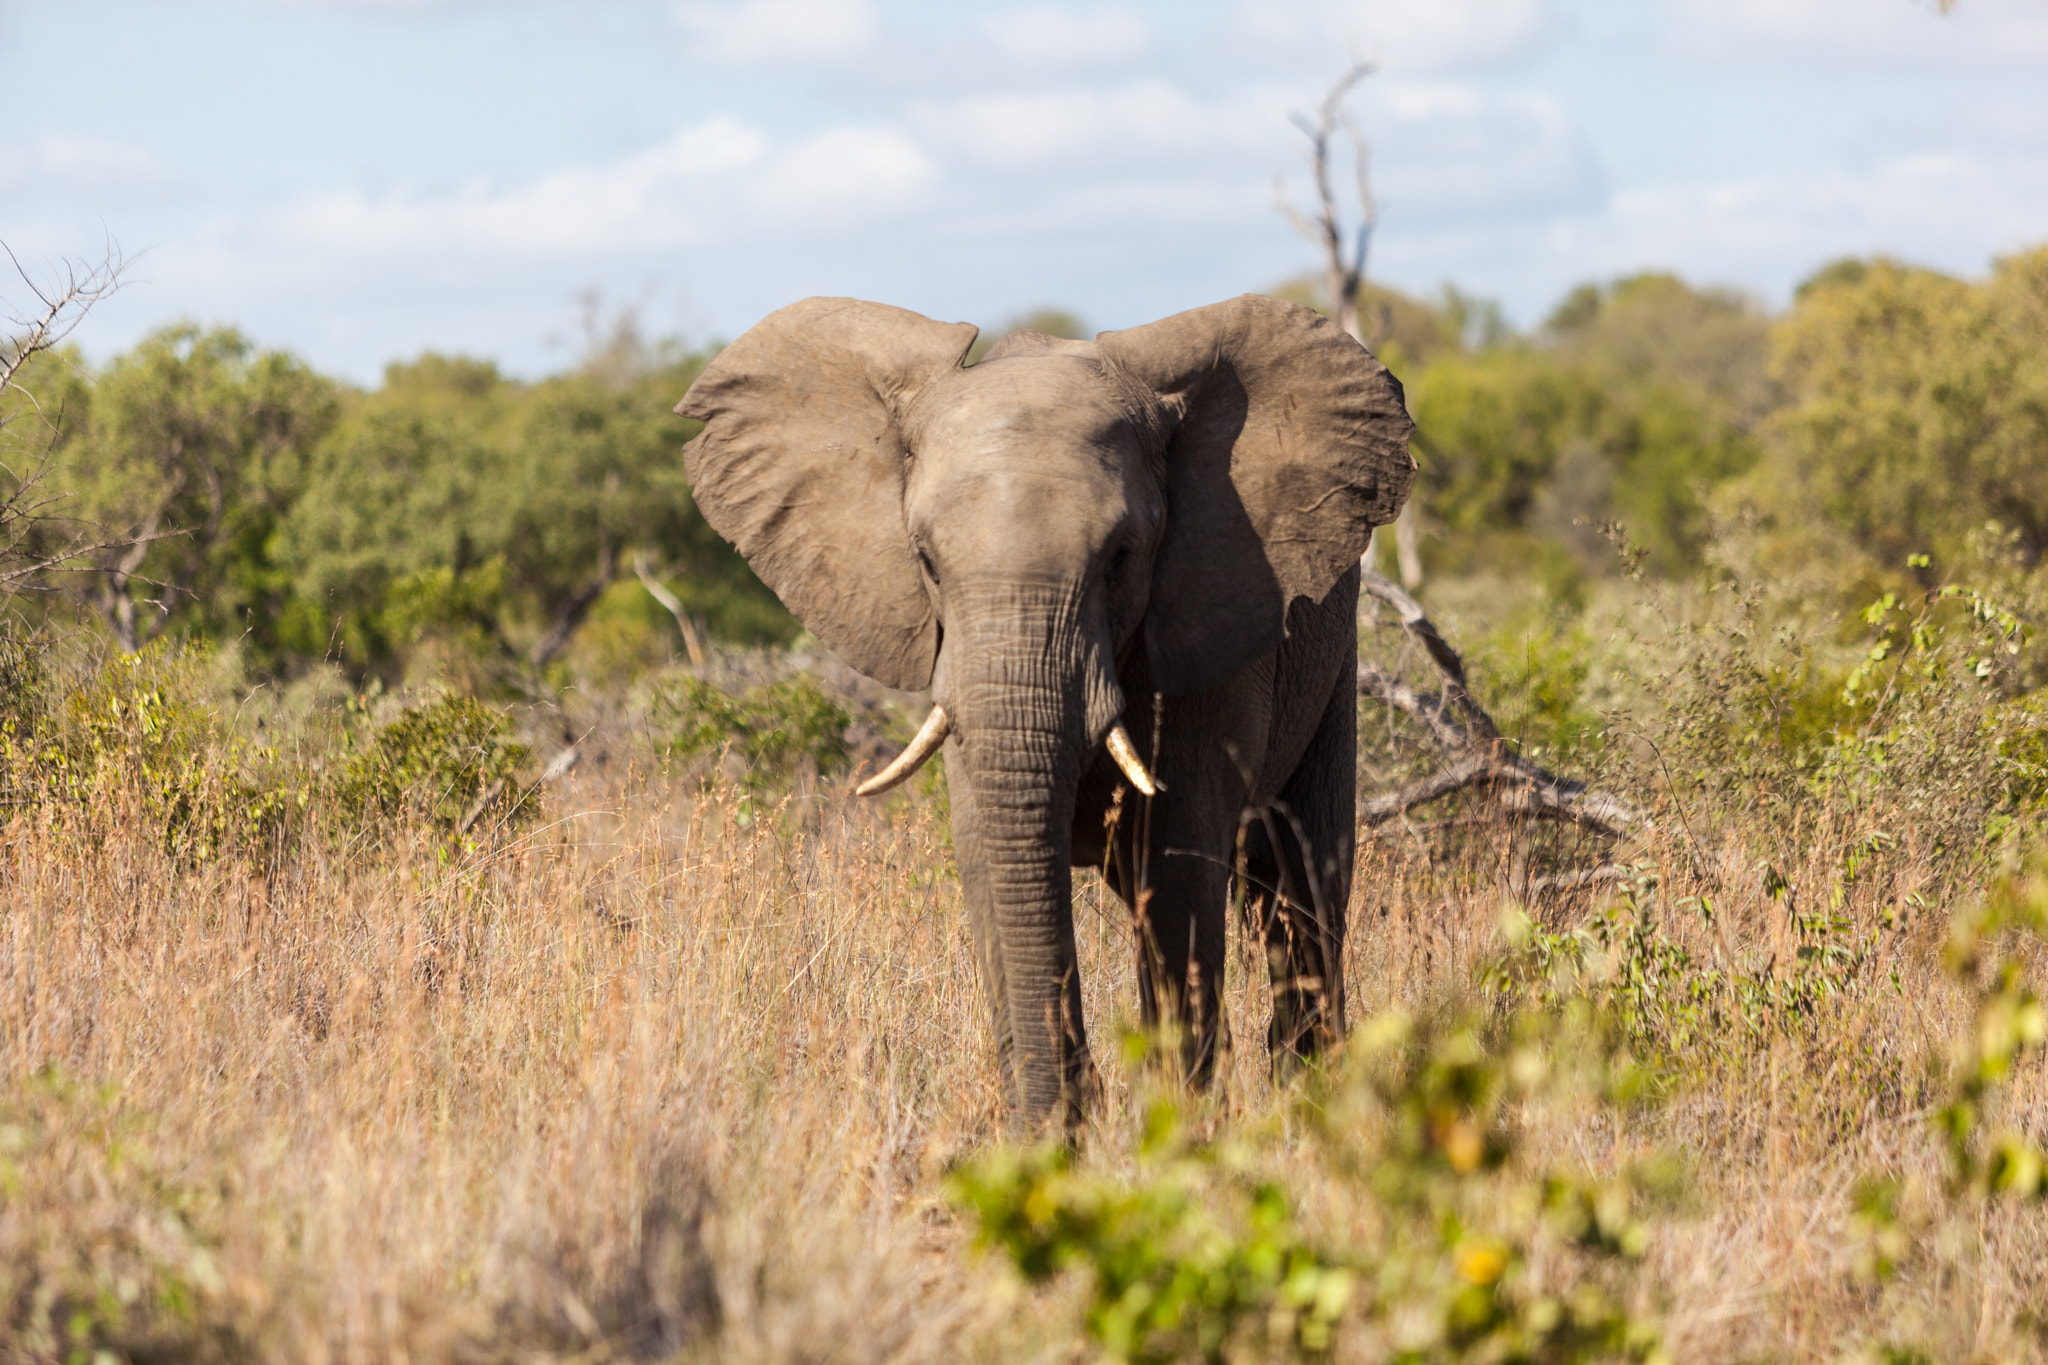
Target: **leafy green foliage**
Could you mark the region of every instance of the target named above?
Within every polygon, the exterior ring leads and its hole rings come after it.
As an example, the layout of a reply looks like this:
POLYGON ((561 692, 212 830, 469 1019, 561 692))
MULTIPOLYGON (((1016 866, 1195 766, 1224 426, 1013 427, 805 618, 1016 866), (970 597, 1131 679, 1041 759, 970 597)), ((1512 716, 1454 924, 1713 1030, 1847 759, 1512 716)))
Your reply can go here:
POLYGON ((1003 1150, 953 1172, 953 1194, 978 1220, 982 1243, 1006 1251, 1027 1279, 1041 1281, 1071 1267, 1086 1266, 1094 1285, 1084 1319, 1084 1328, 1112 1359, 1152 1363, 1195 1357, 1218 1362, 1244 1331, 1252 1330, 1268 1344, 1311 1355, 1325 1352, 1352 1293, 1356 1273, 1304 1239, 1284 1190, 1271 1180, 1217 1178, 1222 1158, 1212 1149, 1184 1141, 1171 1106, 1160 1104, 1147 1115, 1146 1176, 1131 1187, 1082 1175, 1063 1146, 1003 1150))
POLYGON ((1711 896, 1692 896, 1666 906, 1654 878, 1644 873, 1618 898, 1569 931, 1548 931, 1519 910, 1503 917, 1502 934, 1510 949, 1488 972, 1489 987, 1511 1001, 1552 1007, 1578 998, 1596 1003, 1638 1054, 1674 1068, 1710 1055, 1745 1055, 1779 1035, 1823 1023, 1834 1005, 1866 998, 1884 985, 1869 969, 1904 925, 1894 922, 1860 927, 1838 912, 1805 909, 1781 874, 1766 868, 1765 886, 1784 914, 1790 952, 1728 962, 1701 956, 1674 929, 1670 916, 1694 916, 1707 937, 1716 933, 1717 908, 1711 896))
POLYGON ((2009 1122, 2000 1123, 1999 1100, 2019 1064, 2048 1050, 2048 1009, 2031 983, 2024 958, 2010 947, 2015 939, 2039 948, 2048 937, 2048 876, 2037 870, 2033 875, 2002 878, 1980 907, 1955 919, 1944 957, 1951 972, 1973 990, 1975 1024, 1959 1041, 1954 1062, 1953 1097, 1935 1118, 1949 1148, 1955 1183, 1981 1197, 2048 1198, 2048 1152, 2009 1122))
POLYGON ((1890 565, 1923 550, 1949 561, 1988 520, 2015 532, 2030 561, 2048 547, 2048 467, 2038 456, 2048 432, 2048 247, 2000 260, 1988 281, 1971 283, 1885 260, 1825 271, 1803 291, 1773 339, 1773 369, 1792 401, 1769 422, 1773 459, 1762 495, 1768 512, 1795 545, 1810 542, 1814 522, 1833 529, 1840 543, 1832 549, 1890 565))
POLYGON ((314 777, 279 763, 274 753, 233 736, 205 700, 201 657, 168 650, 159 643, 137 654, 115 656, 55 706, 49 706, 33 730, 15 729, 0 747, 20 804, 54 806, 58 811, 118 810, 156 832, 168 847, 196 859, 230 848, 272 849, 287 836, 310 799, 314 777))
POLYGON ((429 704, 409 708, 382 728, 348 762, 341 781, 340 793, 348 807, 385 820, 411 819, 460 837, 479 827, 492 831, 517 826, 537 809, 526 773, 530 749, 509 739, 507 717, 468 697, 445 697, 429 704))
MULTIPOLYGON (((13 674, 29 685, 7 694, 0 718, 0 796, 14 806, 43 809, 57 820, 111 817, 154 830, 165 846, 193 861, 238 852, 276 856, 297 840, 329 833, 343 838, 398 824, 421 825, 472 839, 518 827, 535 813, 528 748, 510 738, 507 718, 471 698, 447 697, 403 711, 339 763, 325 764, 318 752, 289 759, 236 733, 218 705, 218 683, 207 675, 216 660, 200 647, 171 648, 159 642, 133 655, 116 655, 68 690, 25 666, 13 674)), ((15 655, 12 636, 0 633, 0 669, 15 655)), ((357 721, 367 716, 366 704, 351 706, 357 721)))
POLYGON ((1529 630, 1495 632, 1467 661, 1497 722, 1518 739, 1524 753, 1553 766, 1561 761, 1578 762, 1594 755, 1602 743, 1606 723, 1585 705, 1584 697, 1592 662, 1591 640, 1581 628, 1562 629, 1546 621, 1529 630))
POLYGON ((806 764, 822 776, 843 770, 850 761, 847 733, 852 719, 845 707, 831 697, 813 675, 800 674, 779 681, 757 684, 736 695, 703 678, 684 676, 657 684, 649 699, 650 722, 667 735, 666 751, 681 758, 693 759, 730 751, 744 764, 743 783, 758 791, 786 785, 806 764))
POLYGON ((1501 532, 1523 547, 1507 553, 1528 560, 1534 542, 1565 546, 1589 573, 1612 563, 1601 526, 1621 521, 1658 570, 1675 574, 1698 566, 1709 536, 1707 491, 1753 465, 1757 454, 1748 432, 1768 405, 1770 390, 1763 376, 1766 324, 1753 307, 1736 295, 1691 289, 1669 275, 1647 275, 1573 292, 1534 343, 1500 337, 1473 350, 1448 353, 1408 378, 1423 471, 1418 493, 1430 522, 1444 530, 1438 563, 1457 569, 1482 551, 1498 563, 1501 532))
POLYGON ((508 379, 487 362, 433 355, 390 367, 379 390, 354 393, 231 330, 180 325, 155 334, 96 373, 42 364, 33 375, 55 432, 55 458, 44 480, 64 515, 39 529, 45 539, 84 527, 112 541, 83 572, 51 577, 131 651, 161 634, 232 639, 258 673, 290 673, 302 660, 337 659, 358 676, 394 679, 409 669, 436 674, 468 691, 514 690, 564 649, 604 591, 642 554, 675 574, 686 609, 715 635, 750 643, 789 641, 796 624, 695 511, 682 475, 681 447, 696 429, 670 412, 705 358, 615 337, 573 371, 532 385, 508 379))
POLYGON ((162 633, 246 636, 253 651, 270 654, 281 647, 274 625, 289 585, 277 557, 280 520, 301 495, 306 454, 332 426, 339 406, 336 386, 284 352, 261 350, 235 330, 180 324, 152 334, 70 396, 49 482, 71 498, 63 510, 109 537, 134 537, 138 543, 101 550, 90 575, 66 578, 130 650, 162 633))
POLYGON ((1147 1107, 1135 1170, 1127 1177, 1091 1172, 1064 1147, 1001 1149, 958 1167, 949 1179, 954 1199, 975 1217, 981 1244, 999 1249, 1034 1283, 1077 1269, 1088 1278, 1082 1328, 1110 1359, 1150 1362, 1269 1353, 1318 1358, 1349 1335, 1371 1356, 1400 1360, 1578 1361, 1659 1358, 1655 1332, 1620 1304, 1609 1279, 1627 1272, 1646 1244, 1636 1208, 1669 1177, 1654 1165, 1591 1181, 1528 1162, 1521 1143, 1532 1111, 1554 1104, 1632 1105, 1642 1101, 1634 1065, 1590 1010, 1518 1015, 1503 1047, 1489 1048, 1475 1023, 1426 1024, 1394 1011, 1361 1027, 1337 1084, 1300 1110, 1311 1159, 1283 1174, 1281 1141, 1198 1141, 1169 1102, 1147 1107), (1339 1234, 1311 1235, 1297 1209, 1312 1181, 1323 1204, 1354 1209, 1339 1234))

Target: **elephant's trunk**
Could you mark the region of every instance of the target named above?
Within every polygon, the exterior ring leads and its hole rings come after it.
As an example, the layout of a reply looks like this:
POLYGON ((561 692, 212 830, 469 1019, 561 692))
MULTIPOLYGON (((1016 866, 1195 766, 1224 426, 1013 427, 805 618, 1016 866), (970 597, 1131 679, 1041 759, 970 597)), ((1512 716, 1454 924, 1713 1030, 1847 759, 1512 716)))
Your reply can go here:
POLYGON ((957 745, 969 800, 954 799, 956 847, 977 931, 997 1032, 1013 1076, 1020 1121, 1035 1129, 1056 1115, 1072 1122, 1094 1084, 1083 1024, 1071 910, 1071 826, 1078 783, 1086 758, 1117 719, 1122 704, 1108 656, 1106 624, 1094 621, 1073 589, 1052 585, 985 584, 949 592, 943 680, 957 745))

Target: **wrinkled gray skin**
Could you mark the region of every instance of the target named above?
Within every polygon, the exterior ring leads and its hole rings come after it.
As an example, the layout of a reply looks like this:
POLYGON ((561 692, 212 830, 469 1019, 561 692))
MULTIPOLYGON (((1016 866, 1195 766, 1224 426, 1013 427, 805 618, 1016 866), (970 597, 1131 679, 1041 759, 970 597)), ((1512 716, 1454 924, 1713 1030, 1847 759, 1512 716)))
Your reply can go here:
POLYGON ((1098 866, 1137 916, 1143 1020, 1179 1028, 1188 1073, 1201 1084, 1215 1067, 1232 873, 1242 856, 1249 929, 1265 942, 1276 1004, 1268 1038, 1277 1065, 1312 1053, 1342 1030, 1341 949, 1353 851, 1357 563, 1373 527, 1395 518, 1413 477, 1401 387, 1357 342, 1311 311, 1254 295, 1082 343, 1015 333, 972 368, 960 365, 976 329, 852 299, 809 299, 768 317, 714 360, 676 411, 707 423, 685 457, 698 506, 807 626, 848 663, 890 687, 930 690, 954 726, 944 748, 961 881, 1018 1127, 1077 1122, 1096 1084, 1083 1023, 1071 910, 1071 867, 1098 866), (1165 787, 1150 804, 1128 793, 1112 834, 1104 822, 1122 778, 1102 743, 1121 718, 1165 787), (1154 693, 1162 695, 1162 733, 1153 737, 1154 693))

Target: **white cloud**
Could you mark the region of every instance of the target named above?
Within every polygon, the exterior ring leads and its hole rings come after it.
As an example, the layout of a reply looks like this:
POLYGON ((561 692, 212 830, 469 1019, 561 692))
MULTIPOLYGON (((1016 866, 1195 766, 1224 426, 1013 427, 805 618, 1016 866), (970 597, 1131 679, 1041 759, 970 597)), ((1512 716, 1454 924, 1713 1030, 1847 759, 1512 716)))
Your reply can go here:
POLYGON ((1083 12, 1050 5, 1028 5, 999 12, 982 19, 980 27, 1004 58, 1023 65, 1067 67, 1119 64, 1144 56, 1152 47, 1153 35, 1143 16, 1123 6, 1110 6, 1083 12))
POLYGON ((1363 120, 1375 147, 1374 174, 1385 224, 1399 231, 1412 231, 1477 216, 1496 215, 1525 219, 1530 215, 1586 210, 1603 200, 1602 176, 1595 158, 1562 105, 1549 94, 1495 91, 1456 82, 1389 82, 1371 89, 1363 120))
POLYGON ((1834 169, 1710 184, 1639 188, 1615 195, 1609 228, 1593 232, 1585 246, 1603 246, 1640 260, 1664 258, 1719 275, 1754 278, 1760 271, 1794 269, 1802 272, 1835 255, 1881 252, 1963 268, 2037 239, 2048 216, 2048 182, 2023 173, 2031 163, 1946 153, 1900 157, 1863 171, 1834 169))
POLYGON ((905 205, 929 184, 936 172, 924 153, 900 131, 884 127, 838 127, 778 146, 759 130, 723 115, 682 130, 666 142, 608 165, 560 169, 514 188, 474 182, 451 193, 369 196, 353 190, 310 196, 264 213, 258 232, 357 254, 449 249, 498 255, 539 256, 686 245, 730 239, 740 232, 770 232, 791 219, 804 228, 867 216, 905 205))
POLYGON ((1334 67, 1341 52, 1384 63, 1390 71, 1406 73, 1460 68, 1499 62, 1521 56, 1565 29, 1557 0, 1296 0, 1292 4, 1267 0, 1241 0, 1230 25, 1250 41, 1287 60, 1334 67))
POLYGON ((2039 63, 2048 56, 2048 7, 2039 0, 1968 0, 1944 16, 1932 4, 1893 0, 1661 0, 1667 44, 1677 55, 1740 64, 1768 57, 1912 63, 1917 66, 1991 66, 2039 63))
POLYGON ((149 151, 135 146, 92 137, 52 133, 11 144, 0 144, 0 186, 22 193, 45 192, 102 200, 117 199, 130 201, 157 195, 174 186, 177 178, 171 168, 149 151))
POLYGON ((773 66, 825 62, 856 55, 873 45, 879 26, 874 0, 686 0, 674 9, 677 22, 692 41, 691 57, 741 65, 773 66))
POLYGON ((1538 223, 1472 219, 1423 233, 1387 233, 1375 247, 1382 274, 1422 288, 1443 279, 1505 298, 1514 314, 1525 321, 1541 317, 1573 284, 1648 269, 1673 269, 1693 280, 1736 283, 1782 305, 1797 282, 1830 258, 1884 253, 1965 275, 1984 271, 1991 257, 2039 241, 2048 218, 2048 180, 2030 172, 2032 158, 1946 154, 1898 157, 1862 170, 1826 167, 1731 179, 1630 187, 1616 192, 1597 211, 1553 214, 1538 223))
POLYGON ((798 227, 887 211, 907 205, 937 178, 937 168, 913 140, 890 127, 846 127, 831 129, 799 142, 772 158, 749 190, 749 202, 767 213, 799 220, 798 227))
POLYGON ((1274 90, 1248 89, 1205 103, 1170 81, 1148 78, 1099 89, 1074 88, 918 102, 910 110, 913 125, 929 141, 953 150, 964 159, 996 166, 1017 167, 1127 160, 1134 157, 1200 153, 1208 157, 1270 143, 1285 130, 1286 95, 1274 90))

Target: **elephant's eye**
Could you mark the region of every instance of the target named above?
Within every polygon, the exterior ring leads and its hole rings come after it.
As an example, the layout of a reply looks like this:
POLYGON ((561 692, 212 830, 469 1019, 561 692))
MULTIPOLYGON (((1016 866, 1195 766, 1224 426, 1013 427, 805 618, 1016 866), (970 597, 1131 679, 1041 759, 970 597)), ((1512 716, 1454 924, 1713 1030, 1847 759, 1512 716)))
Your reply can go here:
POLYGON ((939 575, 927 550, 922 546, 917 546, 916 551, 917 559, 930 582, 935 586, 940 582, 939 575))
POLYGON ((1127 545, 1119 547, 1111 556, 1107 570, 1108 579, 1113 583, 1121 581, 1132 557, 1132 549, 1127 545))

